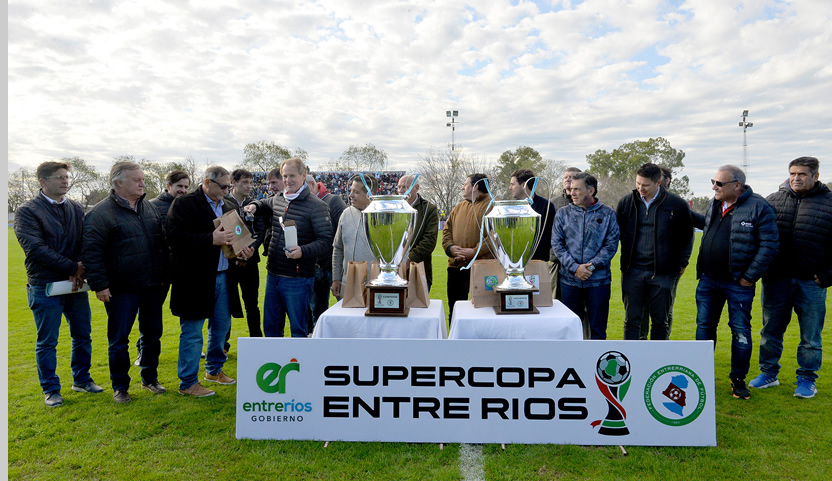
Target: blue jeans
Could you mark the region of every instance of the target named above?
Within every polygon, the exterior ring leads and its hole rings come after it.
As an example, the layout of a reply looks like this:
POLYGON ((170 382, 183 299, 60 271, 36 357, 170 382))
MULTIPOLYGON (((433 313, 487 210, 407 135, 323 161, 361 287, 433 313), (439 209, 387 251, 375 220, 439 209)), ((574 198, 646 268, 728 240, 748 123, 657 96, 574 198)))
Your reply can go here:
POLYGON ((797 349, 797 359, 799 367, 796 371, 797 376, 815 381, 822 362, 822 340, 821 336, 826 312, 826 290, 813 281, 788 278, 764 280, 762 294, 763 318, 759 359, 761 372, 772 377, 777 377, 781 366, 779 362, 783 349, 783 338, 792 316, 792 308, 797 315, 800 331, 800 342, 797 349))
MULTIPOLYGON (((224 352, 224 347, 226 336, 231 326, 229 297, 226 272, 218 272, 216 276, 214 299, 214 312, 212 317, 208 319, 208 336, 205 369, 207 373, 213 375, 221 371, 227 358, 224 352)), ((197 383, 203 343, 203 327, 206 319, 188 319, 180 318, 180 335, 178 364, 179 390, 185 390, 197 383)))
POLYGON ((611 292, 611 284, 592 287, 579 287, 570 285, 561 281, 561 292, 563 304, 573 312, 580 317, 583 325, 585 338, 606 340, 606 333, 609 311, 609 303, 611 292))
POLYGON ((751 323, 751 310, 755 292, 755 286, 745 287, 734 281, 719 281, 702 274, 696 290, 697 320, 696 340, 713 340, 715 348, 717 337, 717 328, 726 300, 728 305, 729 327, 732 333, 731 360, 731 371, 729 375, 731 379, 744 380, 748 372, 752 350, 751 323))
POLYGON ((129 369, 132 364, 128 350, 129 336, 138 315, 142 356, 140 370, 140 375, 143 383, 148 384, 158 381, 158 360, 160 352, 160 341, 163 329, 162 314, 165 292, 162 286, 156 286, 125 292, 112 292, 110 301, 104 304, 108 317, 108 348, 110 375, 113 390, 128 390, 130 383, 129 369))
POLYGON ((307 337, 307 328, 309 313, 309 306, 313 291, 314 277, 286 277, 273 274, 269 272, 267 277, 264 312, 263 330, 266 337, 284 337, 285 319, 288 314, 290 322, 292 337, 307 337))
POLYGON ((313 287, 313 295, 310 304, 311 316, 308 325, 308 332, 313 332, 318 319, 329 307, 329 302, 331 293, 330 289, 332 282, 332 271, 317 267, 313 287))
POLYGON ((70 330, 71 340, 71 358, 70 362, 74 383, 82 384, 92 380, 89 373, 91 360, 91 313, 87 292, 50 297, 45 296, 45 287, 27 285, 27 294, 28 304, 33 313, 37 334, 36 349, 35 353, 39 380, 44 393, 61 390, 59 377, 56 373, 57 360, 56 347, 57 347, 62 316, 66 317, 70 330))

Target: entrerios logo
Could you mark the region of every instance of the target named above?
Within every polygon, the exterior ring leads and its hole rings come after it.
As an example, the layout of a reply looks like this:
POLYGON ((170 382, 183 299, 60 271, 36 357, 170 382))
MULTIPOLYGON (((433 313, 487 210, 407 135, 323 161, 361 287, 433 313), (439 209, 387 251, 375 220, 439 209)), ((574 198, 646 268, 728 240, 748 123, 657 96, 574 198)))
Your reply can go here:
POLYGON ((264 364, 257 370, 256 379, 257 384, 261 390, 267 393, 275 393, 286 394, 286 377, 289 372, 296 371, 300 372, 300 367, 297 359, 293 358, 284 366, 272 362, 264 364))

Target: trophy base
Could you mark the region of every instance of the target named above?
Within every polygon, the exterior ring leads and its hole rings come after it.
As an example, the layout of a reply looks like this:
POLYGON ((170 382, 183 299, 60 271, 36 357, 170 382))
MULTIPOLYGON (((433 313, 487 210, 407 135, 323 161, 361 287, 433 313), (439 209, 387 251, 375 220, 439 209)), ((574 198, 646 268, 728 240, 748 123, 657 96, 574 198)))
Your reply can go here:
POLYGON ((500 296, 500 304, 494 307, 495 314, 539 314, 539 310, 534 306, 533 299, 534 294, 539 289, 519 289, 505 290, 498 287, 494 289, 500 296))
POLYGON ((407 285, 403 286, 368 286, 368 307, 364 316, 407 317, 410 309, 406 305, 406 301, 407 285))

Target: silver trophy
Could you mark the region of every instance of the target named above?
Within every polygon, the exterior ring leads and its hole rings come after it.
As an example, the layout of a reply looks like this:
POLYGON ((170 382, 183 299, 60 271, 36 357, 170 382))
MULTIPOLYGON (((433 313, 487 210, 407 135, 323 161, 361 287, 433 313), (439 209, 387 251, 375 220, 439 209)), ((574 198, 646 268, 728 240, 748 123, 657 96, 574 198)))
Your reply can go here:
POLYGON ((379 275, 368 283, 370 295, 368 315, 406 315, 405 298, 408 282, 400 277, 398 273, 399 267, 409 253, 409 244, 413 237, 416 223, 417 212, 407 201, 404 195, 387 195, 385 196, 375 196, 363 213, 366 233, 372 252, 378 259, 379 275))
POLYGON ((495 206, 484 218, 487 243, 493 255, 503 268, 506 275, 505 280, 493 289, 501 294, 501 313, 512 312, 537 312, 532 303, 532 295, 537 289, 524 278, 524 270, 536 248, 541 236, 541 215, 534 211, 527 200, 495 201, 495 206))

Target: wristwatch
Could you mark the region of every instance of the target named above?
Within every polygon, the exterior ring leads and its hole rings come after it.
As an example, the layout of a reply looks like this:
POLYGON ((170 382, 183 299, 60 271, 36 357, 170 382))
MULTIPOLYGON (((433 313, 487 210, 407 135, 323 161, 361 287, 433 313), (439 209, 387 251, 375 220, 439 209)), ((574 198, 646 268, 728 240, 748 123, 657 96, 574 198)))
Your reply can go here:
POLYGON ((593 272, 594 272, 595 268, 596 267, 592 264, 590 264, 587 268, 588 271, 593 272))

